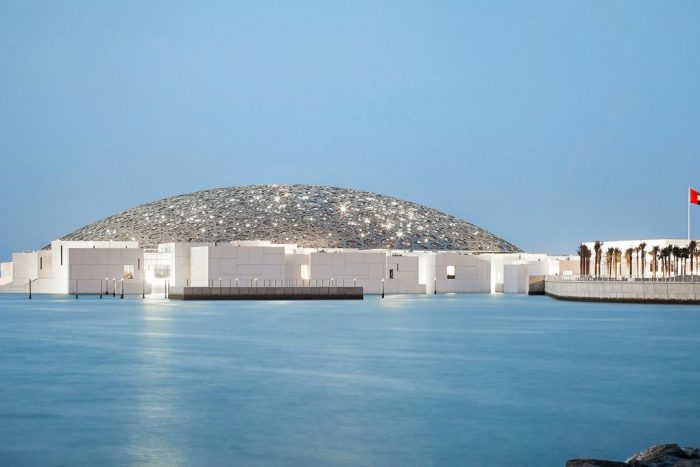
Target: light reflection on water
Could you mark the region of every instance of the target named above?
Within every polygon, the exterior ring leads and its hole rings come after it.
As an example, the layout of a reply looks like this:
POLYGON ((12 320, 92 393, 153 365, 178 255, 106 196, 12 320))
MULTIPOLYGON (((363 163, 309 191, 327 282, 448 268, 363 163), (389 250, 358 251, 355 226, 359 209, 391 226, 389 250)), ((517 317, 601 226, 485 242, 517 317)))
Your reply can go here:
POLYGON ((697 446, 700 435, 700 320, 698 307, 583 304, 559 302, 543 297, 455 295, 370 297, 363 301, 305 302, 190 302, 48 297, 0 296, 0 465, 144 465, 561 465, 570 457, 621 458, 652 443, 673 441, 697 446))

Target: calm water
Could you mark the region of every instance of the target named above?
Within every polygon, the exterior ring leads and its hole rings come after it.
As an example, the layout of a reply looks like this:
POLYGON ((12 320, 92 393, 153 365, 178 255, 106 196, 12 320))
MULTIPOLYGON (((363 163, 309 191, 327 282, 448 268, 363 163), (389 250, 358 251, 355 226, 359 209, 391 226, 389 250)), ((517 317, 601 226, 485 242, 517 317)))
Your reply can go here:
POLYGON ((700 446, 700 307, 586 304, 559 302, 543 297, 470 295, 464 296, 369 298, 360 302, 180 302, 103 299, 0 296, 0 465, 474 465, 561 466, 570 457, 622 458, 653 443, 672 441, 700 446))

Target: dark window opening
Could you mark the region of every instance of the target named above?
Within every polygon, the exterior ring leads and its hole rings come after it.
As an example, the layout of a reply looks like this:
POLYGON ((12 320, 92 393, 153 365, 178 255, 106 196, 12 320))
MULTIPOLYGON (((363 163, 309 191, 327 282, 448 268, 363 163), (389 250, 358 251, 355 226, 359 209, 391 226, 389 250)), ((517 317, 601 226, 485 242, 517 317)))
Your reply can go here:
POLYGON ((140 258, 138 258, 137 261, 137 270, 140 270, 140 258))
POLYGON ((43 259, 42 257, 38 258, 40 259, 39 269, 42 270, 43 268, 43 259))
POLYGON ((60 249, 60 265, 63 265, 63 247, 61 244, 60 249))
POLYGON ((394 277, 394 271, 393 269, 389 269, 389 279, 393 279, 394 277))

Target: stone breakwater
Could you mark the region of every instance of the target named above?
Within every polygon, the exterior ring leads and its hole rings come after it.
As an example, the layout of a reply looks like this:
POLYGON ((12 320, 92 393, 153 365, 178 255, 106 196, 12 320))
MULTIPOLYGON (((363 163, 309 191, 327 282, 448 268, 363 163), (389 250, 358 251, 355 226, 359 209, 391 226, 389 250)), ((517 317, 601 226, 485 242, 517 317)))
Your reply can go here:
POLYGON ((565 279, 547 275, 545 279, 545 294, 562 300, 637 303, 665 303, 700 304, 700 282, 629 281, 625 280, 611 281, 585 281, 565 279))
POLYGON ((574 459, 567 461, 566 467, 622 467, 626 466, 647 467, 700 467, 700 449, 696 448, 681 447, 677 444, 659 444, 643 450, 627 459, 623 462, 617 461, 594 459, 574 459))

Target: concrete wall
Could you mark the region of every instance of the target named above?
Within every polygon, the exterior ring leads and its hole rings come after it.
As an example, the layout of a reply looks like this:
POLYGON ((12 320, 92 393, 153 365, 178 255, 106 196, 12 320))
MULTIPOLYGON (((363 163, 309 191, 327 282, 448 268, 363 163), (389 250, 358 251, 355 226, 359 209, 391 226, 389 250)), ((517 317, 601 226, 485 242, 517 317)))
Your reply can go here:
POLYGON ((70 293, 69 288, 69 253, 72 248, 121 249, 138 249, 138 242, 132 241, 121 241, 117 242, 107 241, 69 241, 55 240, 51 242, 51 257, 52 269, 50 282, 47 287, 51 293, 70 293))
POLYGON ((419 258, 415 256, 392 256, 386 257, 387 269, 385 283, 385 292, 393 294, 416 293, 426 293, 426 284, 419 284, 419 258))
POLYGON ((38 276, 38 266, 39 268, 38 252, 30 252, 26 253, 12 253, 13 275, 13 284, 19 286, 26 285, 30 279, 36 279, 38 276))
POLYGON ((503 291, 504 293, 519 294, 526 294, 528 291, 528 264, 511 264, 504 266, 504 278, 503 291))
POLYGON ((386 279, 386 267, 387 257, 385 253, 380 252, 346 251, 344 252, 314 252, 309 255, 310 279, 312 284, 329 285, 332 278, 334 285, 349 285, 355 284, 363 287, 366 294, 377 294, 382 292, 382 279, 386 279))
POLYGON ((547 277, 545 283, 545 293, 560 298, 584 300, 621 301, 664 301, 691 302, 700 301, 700 283, 682 282, 658 282, 652 281, 648 282, 630 281, 576 281, 557 278, 547 277))
POLYGON ((75 293, 77 288, 77 293, 98 293, 105 290, 107 282, 109 283, 108 290, 113 291, 115 283, 118 295, 121 291, 122 279, 123 281, 125 294, 141 294, 145 277, 144 272, 143 249, 137 248, 73 248, 68 249, 68 293, 75 293), (125 266, 133 269, 133 280, 125 276, 125 266))
POLYGON ((191 248, 191 268, 192 286, 199 287, 205 287, 213 282, 217 286, 221 280, 222 285, 234 285, 237 278, 240 286, 255 284, 255 279, 258 279, 257 283, 262 286, 264 282, 285 280, 286 265, 285 248, 279 247, 235 246, 230 244, 225 245, 196 247, 191 248))
POLYGON ((190 243, 172 242, 170 243, 160 244, 157 252, 146 252, 145 258, 147 275, 157 289, 161 289, 167 279, 172 287, 178 287, 191 285, 191 248, 203 246, 215 246, 214 243, 190 243), (154 272, 156 266, 167 266, 170 272, 167 278, 155 278, 154 272))
POLYGON ((12 282, 13 278, 12 268, 13 264, 12 262, 4 262, 0 264, 0 286, 8 284, 12 282))
POLYGON ((437 293, 491 293, 491 278, 490 255, 474 255, 454 253, 439 253, 436 257, 436 265, 437 293), (448 266, 455 266, 455 279, 447 279, 447 270, 448 266))

